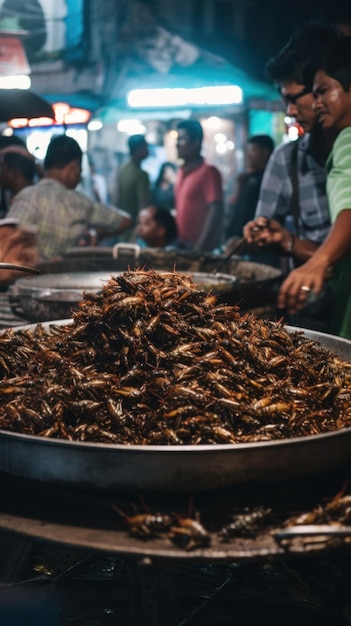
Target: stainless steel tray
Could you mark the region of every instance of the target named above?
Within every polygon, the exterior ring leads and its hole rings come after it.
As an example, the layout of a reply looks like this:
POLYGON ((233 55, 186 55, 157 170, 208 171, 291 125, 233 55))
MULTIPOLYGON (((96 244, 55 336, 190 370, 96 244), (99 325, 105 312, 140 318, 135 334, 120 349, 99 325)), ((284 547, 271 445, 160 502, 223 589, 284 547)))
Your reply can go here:
MULTIPOLYGON (((281 481, 306 476, 310 476, 349 465, 351 457, 351 428, 323 434, 283 440, 245 444, 231 444, 188 446, 170 446, 95 444, 49 439, 0 431, 0 472, 17 477, 28 478, 52 484, 86 489, 175 491, 190 492, 218 489, 244 483, 281 481)), ((351 341, 305 329, 304 334, 346 360, 351 361, 351 341)), ((67 323, 67 319, 53 324, 67 323)))

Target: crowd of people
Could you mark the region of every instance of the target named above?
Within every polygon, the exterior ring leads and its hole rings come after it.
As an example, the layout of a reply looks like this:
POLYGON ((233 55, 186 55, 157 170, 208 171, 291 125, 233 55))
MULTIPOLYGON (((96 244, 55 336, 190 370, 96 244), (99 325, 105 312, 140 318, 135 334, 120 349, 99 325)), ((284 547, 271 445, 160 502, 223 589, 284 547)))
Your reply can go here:
MULTIPOLYGON (((168 249, 188 248, 201 252, 227 253, 238 238, 244 238, 253 251, 253 259, 268 259, 282 268, 285 278, 278 293, 277 304, 291 323, 312 327, 322 323, 322 329, 351 339, 351 306, 349 284, 351 272, 351 156, 348 143, 351 139, 351 38, 332 26, 313 21, 292 34, 288 42, 266 65, 267 75, 279 90, 288 115, 304 130, 297 140, 275 146, 272 137, 264 134, 249 137, 246 146, 246 167, 236 180, 235 193, 225 204, 221 171, 202 156, 203 130, 200 122, 192 118, 178 123, 176 149, 180 165, 168 161, 163 163, 154 185, 141 165, 149 154, 149 146, 144 135, 132 135, 128 140, 129 160, 117 170, 117 206, 108 205, 106 187, 100 185, 92 160, 90 164, 94 195, 90 198, 76 190, 82 171, 82 150, 75 140, 65 135, 55 136, 51 141, 43 164, 39 167, 25 145, 17 141, 5 146, 0 144, 0 175, 2 219, 0 223, 0 260, 14 258, 28 265, 61 258, 75 246, 89 244, 92 231, 96 245, 112 245, 118 241, 135 242, 144 247, 168 249)), ((6 273, 0 280, 5 285, 14 276, 6 273)))

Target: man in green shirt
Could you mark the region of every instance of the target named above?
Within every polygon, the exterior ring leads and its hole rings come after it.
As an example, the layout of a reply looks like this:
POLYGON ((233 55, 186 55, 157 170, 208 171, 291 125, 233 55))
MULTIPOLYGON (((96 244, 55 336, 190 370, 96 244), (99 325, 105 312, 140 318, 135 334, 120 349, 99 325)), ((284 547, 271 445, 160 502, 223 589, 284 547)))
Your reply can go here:
POLYGON ((335 130, 337 136, 326 164, 328 173, 327 184, 327 191, 332 224, 332 229, 324 242, 305 264, 293 271, 284 282, 279 292, 278 305, 293 312, 302 308, 311 292, 320 293, 325 282, 332 272, 335 292, 332 333, 351 339, 351 293, 350 289, 351 275, 351 37, 341 37, 326 49, 314 79, 313 91, 315 100, 314 105, 318 120, 324 130, 335 130))
POLYGON ((117 186, 118 198, 117 206, 131 215, 133 220, 133 228, 126 231, 119 240, 130 241, 133 236, 133 229, 136 224, 139 211, 149 205, 150 201, 150 180, 147 172, 141 169, 141 162, 149 156, 148 145, 143 135, 133 135, 129 137, 128 144, 130 155, 130 160, 121 167, 118 176, 117 186))

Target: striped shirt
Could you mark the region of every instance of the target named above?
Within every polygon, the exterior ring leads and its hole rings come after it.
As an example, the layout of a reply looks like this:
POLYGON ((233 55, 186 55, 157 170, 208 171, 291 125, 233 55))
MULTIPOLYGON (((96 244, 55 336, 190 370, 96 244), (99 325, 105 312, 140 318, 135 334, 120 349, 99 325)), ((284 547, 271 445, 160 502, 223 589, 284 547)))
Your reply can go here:
MULTIPOLYGON (((326 192, 326 169, 317 162, 310 151, 310 134, 305 134, 298 140, 297 151, 297 172, 299 187, 298 193, 299 199, 299 234, 302 239, 307 239, 319 244, 323 242, 330 230, 330 218, 326 192)), ((293 159, 296 142, 289 142, 276 148, 270 158, 266 167, 261 186, 259 199, 256 211, 256 217, 263 215, 276 218, 283 223, 290 214, 292 224, 293 170, 293 159)))
POLYGON ((75 191, 68 189, 58 181, 50 178, 45 178, 35 185, 24 188, 14 198, 7 217, 15 218, 22 224, 36 225, 39 251, 41 260, 48 260, 66 254, 78 241, 89 227, 100 227, 107 233, 115 234, 119 228, 126 213, 111 206, 101 204, 94 202, 85 196, 75 191))

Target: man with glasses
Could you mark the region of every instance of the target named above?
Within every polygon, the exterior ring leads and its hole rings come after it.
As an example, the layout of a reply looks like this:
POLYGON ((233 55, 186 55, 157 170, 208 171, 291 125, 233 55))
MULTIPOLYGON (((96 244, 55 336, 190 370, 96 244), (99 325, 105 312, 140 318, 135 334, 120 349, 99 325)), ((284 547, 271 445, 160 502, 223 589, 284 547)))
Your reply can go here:
POLYGON ((288 116, 295 119, 304 132, 297 140, 282 144, 274 151, 266 167, 261 187, 255 218, 245 226, 244 234, 248 242, 264 246, 273 244, 278 254, 291 257, 294 264, 305 261, 325 239, 330 229, 330 219, 326 193, 326 177, 325 162, 332 145, 333 137, 321 129, 317 122, 316 114, 312 107, 313 103, 312 90, 314 71, 318 63, 319 54, 325 47, 339 36, 334 28, 317 23, 312 23, 295 32, 277 56, 269 60, 266 69, 269 76, 279 89, 288 116))

